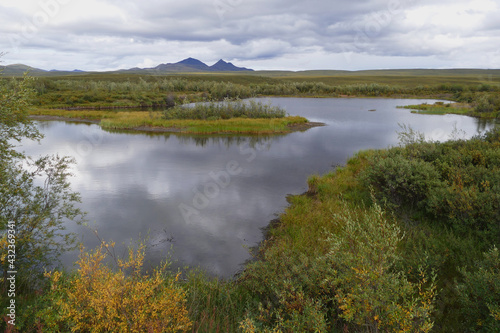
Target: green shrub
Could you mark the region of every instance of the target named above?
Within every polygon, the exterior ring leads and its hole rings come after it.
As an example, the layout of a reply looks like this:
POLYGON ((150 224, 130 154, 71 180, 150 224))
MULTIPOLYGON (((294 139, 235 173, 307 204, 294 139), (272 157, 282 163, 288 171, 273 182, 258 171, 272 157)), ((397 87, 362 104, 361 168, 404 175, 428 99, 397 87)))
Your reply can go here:
POLYGON ((462 316, 463 332, 500 332, 500 258, 498 249, 495 247, 488 252, 484 254, 484 260, 473 267, 466 268, 462 268, 463 281, 458 284, 459 297, 460 301, 462 316))
POLYGON ((440 185, 439 174, 435 167, 431 164, 420 159, 409 159, 402 155, 400 150, 393 150, 387 153, 381 153, 374 155, 371 161, 372 165, 361 176, 364 182, 375 189, 379 199, 383 198, 393 205, 394 207, 407 206, 413 209, 417 207, 422 201, 426 199, 431 191, 440 185))
POLYGON ((430 315, 434 307, 435 289, 434 277, 427 274, 424 269, 420 269, 415 283, 408 280, 404 272, 394 270, 396 263, 401 259, 398 247, 403 235, 394 221, 386 216, 378 205, 368 209, 350 206, 344 201, 331 217, 332 231, 326 235, 327 239, 319 242, 327 246, 327 254, 315 257, 279 246, 268 247, 260 260, 249 265, 240 279, 240 283, 248 290, 252 290, 259 300, 259 308, 249 311, 245 320, 241 322, 241 328, 246 332, 327 332, 329 327, 349 327, 356 331, 360 330, 392 332, 401 331, 428 332, 432 326, 430 315))
MULTIPOLYGON (((360 176, 365 186, 373 186, 378 202, 388 202, 390 208, 396 207, 401 224, 408 236, 401 244, 403 259, 395 267, 396 271, 413 272, 407 277, 414 282, 418 278, 414 268, 422 262, 439 274, 437 282, 440 292, 434 317, 437 331, 450 331, 463 330, 462 319, 477 300, 467 305, 463 305, 468 295, 462 290, 468 290, 469 294, 480 289, 474 279, 480 279, 463 270, 460 274, 459 267, 472 267, 482 252, 496 244, 500 238, 500 129, 497 128, 482 136, 478 136, 468 140, 452 140, 443 143, 426 141, 416 133, 407 132, 402 137, 407 145, 383 151, 377 151, 369 158, 370 164, 360 176), (469 281, 457 288, 453 281, 464 274, 469 281)), ((472 313, 467 327, 470 332, 479 330, 495 332, 499 329, 486 321, 498 315, 498 302, 489 307, 483 306, 482 310, 472 313), (484 326, 475 327, 476 323, 484 326)), ((491 273, 489 277, 489 291, 498 294, 495 290, 498 277, 491 273)), ((480 266, 476 266, 473 272, 481 272, 480 266)))
POLYGON ((260 260, 248 265, 240 278, 239 283, 246 289, 252 291, 257 300, 257 305, 252 307, 241 325, 245 332, 276 332, 280 331, 291 332, 325 332, 329 318, 331 319, 336 310, 326 306, 331 296, 327 294, 322 282, 327 274, 328 268, 324 263, 304 254, 285 250, 277 246, 267 249, 260 260))
POLYGON ((475 104, 475 108, 474 108, 476 112, 491 112, 495 111, 495 105, 493 105, 487 95, 483 95, 477 99, 474 103, 475 104))
POLYGON ((377 199, 381 202, 388 202, 391 207, 424 215, 438 223, 451 228, 463 235, 473 232, 487 242, 500 238, 500 165, 500 142, 498 130, 483 137, 476 137, 469 140, 456 140, 443 143, 433 142, 425 142, 423 138, 409 132, 402 136, 406 146, 393 148, 385 151, 379 151, 370 158, 371 165, 361 176, 363 183, 374 188, 377 199))
POLYGON ((398 245, 403 238, 402 233, 394 220, 387 217, 378 204, 357 214, 346 205, 340 211, 333 215, 334 223, 339 224, 341 231, 329 237, 330 250, 325 258, 330 265, 329 274, 325 276, 326 285, 330 285, 335 295, 334 300, 341 312, 340 316, 348 322, 356 324, 357 328, 371 332, 429 332, 433 326, 431 319, 436 292, 434 273, 429 277, 422 265, 418 270, 418 281, 410 282, 403 271, 393 271, 395 264, 401 260, 398 245))

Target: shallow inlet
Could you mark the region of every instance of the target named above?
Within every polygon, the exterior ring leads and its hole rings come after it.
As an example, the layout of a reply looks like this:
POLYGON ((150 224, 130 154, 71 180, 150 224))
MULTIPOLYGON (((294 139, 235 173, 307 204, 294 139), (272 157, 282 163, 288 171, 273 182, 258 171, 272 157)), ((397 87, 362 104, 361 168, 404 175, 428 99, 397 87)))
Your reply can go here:
MULTIPOLYGON (((359 149, 380 148, 398 144, 398 123, 409 125, 432 139, 443 140, 448 139, 455 127, 465 132, 467 137, 483 132, 493 126, 493 122, 463 116, 449 115, 444 116, 411 114, 410 110, 396 109, 398 105, 434 103, 434 100, 416 100, 357 98, 345 99, 270 98, 271 103, 285 107, 289 114, 304 116, 311 121, 322 122, 328 125, 286 135, 272 136, 192 136, 158 133, 117 133, 104 131, 94 124, 78 124, 55 121, 38 122, 38 126, 45 135, 41 145, 25 142, 23 149, 28 155, 55 154, 74 156, 77 161, 71 181, 73 189, 82 195, 82 208, 88 212, 89 226, 98 230, 101 238, 125 245, 143 238, 148 243, 147 259, 152 266, 170 254, 177 266, 200 266, 211 273, 224 277, 231 277, 249 257, 248 249, 262 240, 262 229, 287 207, 287 194, 300 194, 307 190, 307 177, 313 174, 322 174, 343 163, 359 149)), ((98 245, 98 240, 88 228, 68 224, 68 230, 77 232, 88 249, 98 245)), ((79 254, 75 252, 64 255, 63 263, 70 268, 79 254)))

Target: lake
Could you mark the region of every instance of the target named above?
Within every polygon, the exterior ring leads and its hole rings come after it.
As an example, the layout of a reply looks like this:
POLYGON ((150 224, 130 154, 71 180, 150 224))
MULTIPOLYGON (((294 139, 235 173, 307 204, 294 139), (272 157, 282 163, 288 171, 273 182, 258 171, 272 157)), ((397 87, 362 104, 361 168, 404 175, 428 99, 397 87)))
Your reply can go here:
MULTIPOLYGON (((82 202, 81 208, 88 212, 88 225, 98 230, 100 237, 108 241, 115 241, 119 250, 124 252, 126 245, 145 238, 147 246, 147 266, 155 265, 169 255, 176 262, 175 266, 200 266, 208 272, 221 277, 230 277, 240 270, 244 262, 250 258, 249 248, 258 244, 263 238, 262 230, 287 207, 286 197, 290 194, 301 194, 307 190, 307 177, 313 174, 323 174, 342 164, 359 149, 382 148, 398 144, 399 124, 405 124, 435 140, 447 140, 456 127, 455 135, 472 136, 494 127, 493 122, 455 115, 419 115, 395 106, 434 102, 434 100, 355 98, 344 99, 280 98, 265 98, 275 105, 283 106, 290 115, 301 115, 312 121, 323 122, 325 126, 278 136, 201 136, 149 133, 114 133, 101 130, 98 125, 55 121, 36 122, 45 137, 40 144, 26 142, 22 149, 28 154, 34 156, 49 154, 69 155, 75 157, 77 163, 73 168, 72 189, 81 193, 82 202)), ((85 246, 91 249, 100 243, 88 227, 68 224, 68 230, 77 233, 85 246)), ((78 252, 63 255, 63 263, 69 268, 76 259, 78 252)))

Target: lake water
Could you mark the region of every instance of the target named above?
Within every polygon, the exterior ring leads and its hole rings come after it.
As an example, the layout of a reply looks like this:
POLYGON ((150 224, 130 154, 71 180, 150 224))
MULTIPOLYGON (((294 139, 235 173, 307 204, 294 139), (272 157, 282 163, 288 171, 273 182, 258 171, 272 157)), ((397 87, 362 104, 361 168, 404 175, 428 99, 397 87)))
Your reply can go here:
MULTIPOLYGON (((455 128, 465 132, 465 138, 480 133, 492 127, 494 123, 468 117, 452 115, 441 116, 412 114, 409 110, 397 109, 398 105, 417 104, 431 100, 269 98, 271 104, 284 106, 289 114, 303 116, 327 125, 285 135, 268 137, 256 136, 195 136, 143 133, 112 133, 101 130, 98 125, 52 121, 37 122, 45 137, 40 145, 26 142, 22 149, 31 156, 50 154, 71 155, 77 161, 71 181, 73 190, 81 193, 83 209, 88 212, 89 226, 98 230, 101 239, 115 241, 121 252, 127 244, 146 238, 148 265, 155 265, 170 253, 177 266, 199 266, 211 273, 223 277, 230 277, 242 268, 242 264, 250 257, 248 249, 262 240, 262 229, 287 207, 286 195, 306 192, 308 175, 328 173, 334 165, 341 165, 359 149, 384 148, 397 143, 398 124, 405 124, 435 140, 446 140, 455 128)), ((69 224, 68 230, 77 232, 86 247, 93 248, 100 242, 87 227, 69 224)), ((63 263, 70 268, 79 254, 75 252, 64 255, 63 263)))

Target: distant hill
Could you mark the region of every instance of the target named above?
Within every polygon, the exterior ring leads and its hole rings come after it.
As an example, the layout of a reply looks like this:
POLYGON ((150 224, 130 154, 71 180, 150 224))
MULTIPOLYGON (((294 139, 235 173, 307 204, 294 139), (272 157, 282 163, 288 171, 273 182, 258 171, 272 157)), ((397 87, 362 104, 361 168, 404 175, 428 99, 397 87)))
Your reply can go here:
MULTIPOLYGON (((71 71, 71 73, 83 73, 86 72, 78 69, 73 69, 75 70, 71 71)), ((70 71, 64 71, 53 69, 51 70, 49 71, 52 72, 62 72, 66 73, 70 71)))
POLYGON ((26 72, 28 72, 32 75, 40 74, 46 72, 44 70, 36 68, 21 64, 11 64, 13 65, 1 66, 0 67, 0 71, 2 71, 3 75, 8 76, 15 76, 22 75, 26 72))
POLYGON ((7 77, 12 76, 21 76, 27 73, 32 76, 56 76, 67 75, 82 74, 86 74, 86 72, 76 69, 72 71, 51 70, 49 71, 21 64, 11 64, 13 65, 0 66, 0 72, 2 75, 7 77))
MULTIPOLYGON (((192 58, 188 58, 176 63, 161 64, 153 68, 145 69, 146 70, 152 70, 162 72, 180 72, 207 71, 209 70, 209 66, 202 62, 196 59, 192 58)), ((142 69, 134 69, 134 71, 140 70, 142 69)))

